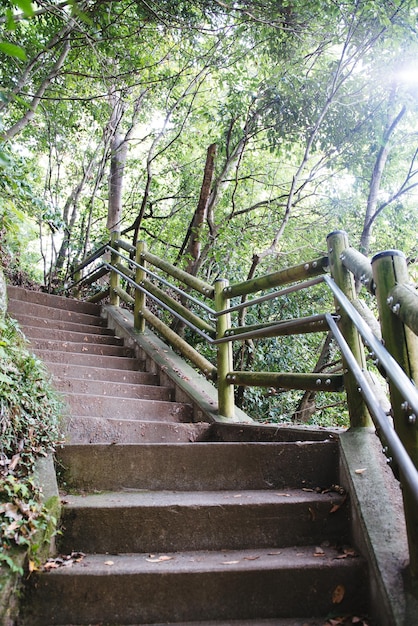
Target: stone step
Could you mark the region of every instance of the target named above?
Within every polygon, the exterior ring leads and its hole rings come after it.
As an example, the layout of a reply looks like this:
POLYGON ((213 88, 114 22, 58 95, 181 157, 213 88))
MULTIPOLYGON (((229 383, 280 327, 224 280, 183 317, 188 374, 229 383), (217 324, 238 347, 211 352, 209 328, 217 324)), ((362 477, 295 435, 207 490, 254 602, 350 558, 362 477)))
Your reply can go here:
MULTIPOLYGON (((123 339, 113 335, 92 333, 88 329, 86 333, 80 329, 79 331, 56 329, 48 327, 25 326, 25 334, 31 341, 36 340, 46 340, 62 342, 67 342, 87 344, 102 344, 119 346, 123 346, 123 339)), ((90 327, 83 326, 82 328, 90 329, 90 327)))
POLYGON ((32 573, 30 590, 26 602, 27 609, 26 624, 33 626, 51 624, 132 624, 208 620, 246 619, 316 616, 326 615, 335 611, 336 606, 343 613, 364 611, 366 603, 366 568, 361 558, 340 558, 340 554, 332 548, 324 548, 323 555, 318 556, 315 546, 298 546, 288 548, 209 552, 190 552, 157 554, 89 555, 69 567, 62 567, 46 572, 32 573))
POLYGON ((62 378, 54 377, 54 387, 62 392, 82 395, 84 394, 125 398, 126 399, 139 399, 171 401, 173 391, 168 387, 163 387, 156 384, 131 384, 120 382, 103 381, 80 378, 62 378))
POLYGON ((88 366, 94 368, 105 368, 125 370, 136 370, 140 369, 142 365, 141 361, 134 358, 119 356, 112 356, 92 354, 87 354, 84 352, 77 353, 67 352, 59 352, 48 350, 35 349, 36 354, 45 364, 48 368, 50 363, 56 363, 63 364, 88 366))
POLYGON ((327 442, 273 443, 224 443, 198 442, 191 444, 130 444, 113 445, 97 444, 93 445, 71 444, 57 451, 58 461, 63 471, 64 480, 68 488, 88 491, 99 490, 141 489, 195 491, 200 490, 216 490, 306 488, 326 488, 338 482, 338 448, 335 442, 327 442))
POLYGON ((60 309, 77 311, 91 315, 95 315, 100 316, 100 305, 61 296, 40 291, 29 290, 19 287, 9 285, 7 288, 8 300, 18 300, 28 303, 42 305, 60 309))
POLYGON ((106 320, 100 316, 69 309, 60 308, 56 308, 40 304, 33 303, 20 300, 9 300, 8 307, 8 312, 10 316, 19 318, 20 315, 41 318, 49 320, 57 320, 81 324, 99 326, 106 326, 106 320))
POLYGON ((77 332, 83 332, 87 329, 90 334, 114 336, 114 330, 106 327, 104 318, 95 318, 101 325, 87 324, 82 323, 70 322, 66 320, 52 319, 47 319, 34 316, 30 316, 14 312, 14 316, 25 330, 29 328, 38 328, 62 330, 77 332))
MULTIPOLYGON (((140 626, 330 626, 331 622, 328 621, 326 617, 320 618, 310 618, 304 617, 297 619, 290 618, 276 619, 254 619, 222 620, 211 621, 185 622, 170 622, 147 624, 141 624, 140 626)), ((347 626, 354 622, 344 621, 344 615, 340 616, 336 616, 336 623, 342 626, 347 626)), ((138 624, 131 624, 128 626, 139 626, 138 624)), ((71 626, 71 624, 65 624, 65 626, 71 626)), ((361 625, 361 621, 358 623, 361 625)))
POLYGON ((192 406, 188 404, 161 400, 161 401, 154 400, 125 398, 107 396, 71 393, 65 393, 64 398, 71 411, 71 416, 86 416, 102 418, 127 419, 145 421, 166 421, 183 422, 192 421, 192 406))
MULTIPOLYGON (((62 554, 77 551, 92 553, 109 553, 182 551, 203 550, 278 548, 295 545, 322 544, 341 546, 349 541, 349 509, 344 504, 345 498, 336 492, 320 493, 291 489, 281 491, 265 490, 192 492, 166 491, 124 491, 65 496, 61 521, 64 531, 58 543, 58 549, 62 554)), ((322 557, 322 548, 317 548, 318 558, 322 557)))
MULTIPOLYGON (((125 369, 113 369, 109 367, 92 366, 49 361, 47 358, 44 363, 52 374, 59 379, 66 377, 69 379, 76 379, 81 376, 84 381, 106 382, 118 384, 141 385, 158 385, 159 379, 157 375, 149 372, 125 369)), ((133 362, 138 367, 143 365, 138 359, 133 362)))
POLYGON ((45 339, 35 339, 30 339, 30 346, 35 351, 47 351, 57 353, 79 353, 87 355, 113 356, 120 357, 128 357, 132 358, 134 355, 134 351, 130 348, 123 346, 80 342, 66 341, 57 341, 45 339))
POLYGON ((206 440, 210 426, 207 422, 187 423, 177 423, 158 421, 145 421, 124 419, 100 418, 85 416, 70 417, 66 425, 65 435, 67 444, 131 444, 154 443, 182 443, 206 440))

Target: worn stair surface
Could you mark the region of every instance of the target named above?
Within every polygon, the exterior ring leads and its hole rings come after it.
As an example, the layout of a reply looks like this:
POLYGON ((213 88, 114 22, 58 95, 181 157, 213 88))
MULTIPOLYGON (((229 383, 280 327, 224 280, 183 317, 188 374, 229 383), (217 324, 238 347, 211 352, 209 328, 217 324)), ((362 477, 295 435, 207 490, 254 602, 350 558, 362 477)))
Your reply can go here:
POLYGON ((141 364, 104 326, 98 307, 37 293, 33 304, 29 292, 10 288, 9 313, 19 319, 35 350, 45 361, 69 404, 68 429, 69 443, 57 451, 57 464, 63 507, 58 548, 60 555, 30 577, 19 622, 22 626, 75 625, 147 625, 256 626, 319 626, 332 616, 361 615, 367 610, 365 562, 350 549, 349 517, 345 495, 338 486, 338 445, 334 440, 302 441, 253 441, 249 430, 246 441, 234 441, 230 427, 210 427, 206 424, 193 424, 191 407, 173 401, 173 390, 160 388, 153 374, 141 372, 141 364), (100 353, 103 346, 112 353, 100 353))
POLYGON ((33 350, 44 362, 53 377, 55 387, 62 392, 68 408, 68 418, 66 422, 66 436, 68 442, 106 442, 110 443, 152 441, 172 441, 179 442, 199 439, 208 428, 208 424, 192 424, 192 406, 174 401, 173 390, 159 385, 158 377, 154 374, 143 371, 143 364, 136 358, 132 349, 124 347, 122 338, 115 337, 114 332, 107 328, 98 305, 14 287, 8 287, 9 314, 20 322, 33 350))

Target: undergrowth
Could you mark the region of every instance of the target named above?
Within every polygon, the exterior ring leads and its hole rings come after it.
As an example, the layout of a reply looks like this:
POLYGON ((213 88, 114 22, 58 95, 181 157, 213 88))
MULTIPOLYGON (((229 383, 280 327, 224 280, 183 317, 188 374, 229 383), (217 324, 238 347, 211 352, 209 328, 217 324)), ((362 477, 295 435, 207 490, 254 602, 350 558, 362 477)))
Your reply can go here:
POLYGON ((23 550, 29 553, 30 559, 36 562, 37 543, 36 538, 39 534, 48 530, 55 523, 42 505, 41 492, 32 478, 36 460, 52 451, 60 439, 59 417, 62 410, 61 401, 50 385, 48 375, 42 363, 27 348, 25 339, 16 322, 7 317, 0 320, 0 539, 1 543, 0 556, 0 564, 5 563, 13 570, 18 570, 13 557, 17 550, 23 550))

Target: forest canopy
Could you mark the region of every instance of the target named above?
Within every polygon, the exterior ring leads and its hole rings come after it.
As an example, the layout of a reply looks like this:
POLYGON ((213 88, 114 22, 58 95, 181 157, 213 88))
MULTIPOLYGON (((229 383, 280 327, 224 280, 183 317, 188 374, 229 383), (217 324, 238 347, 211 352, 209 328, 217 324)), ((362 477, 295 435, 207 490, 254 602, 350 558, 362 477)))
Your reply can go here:
MULTIPOLYGON (((336 228, 348 231, 351 243, 368 255, 387 248, 399 248, 414 260, 418 253, 418 41, 416 0, 201 0, 194 2, 186 0, 14 0, 0 5, 0 261, 8 271, 23 270, 50 285, 65 280, 73 267, 117 230, 130 242, 145 240, 150 250, 211 283, 226 271, 231 283, 322 255, 327 234, 336 228)), ((294 344, 282 358, 304 360, 305 346, 294 344)))
POLYGON ((417 250, 418 50, 416 1, 327 0, 189 1, 94 0, 74 1, 3 2, 0 9, 0 103, 2 136, 0 222, 3 252, 33 267, 38 251, 30 240, 40 240, 45 277, 64 277, 71 265, 109 237, 109 230, 118 229, 130 240, 145 239, 153 250, 211 281, 227 263, 233 279, 247 278, 262 262, 264 269, 323 250, 326 233, 336 228, 347 229, 354 244, 367 253, 395 246, 414 256, 417 250), (197 212, 209 150, 213 160, 204 209, 197 212), (26 255, 28 247, 34 252, 29 262, 26 255))

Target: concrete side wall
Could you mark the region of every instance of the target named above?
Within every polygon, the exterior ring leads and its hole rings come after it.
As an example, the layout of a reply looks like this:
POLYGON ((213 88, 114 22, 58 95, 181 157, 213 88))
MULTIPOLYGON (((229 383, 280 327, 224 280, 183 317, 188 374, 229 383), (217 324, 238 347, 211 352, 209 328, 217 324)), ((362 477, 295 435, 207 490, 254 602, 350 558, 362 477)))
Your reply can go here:
POLYGON ((379 626, 411 626, 418 623, 418 601, 411 595, 407 580, 407 568, 409 559, 401 489, 386 461, 381 444, 373 429, 359 428, 349 430, 340 436, 340 461, 341 483, 350 494, 353 540, 358 550, 368 560, 370 586, 369 591, 373 617, 379 626))

